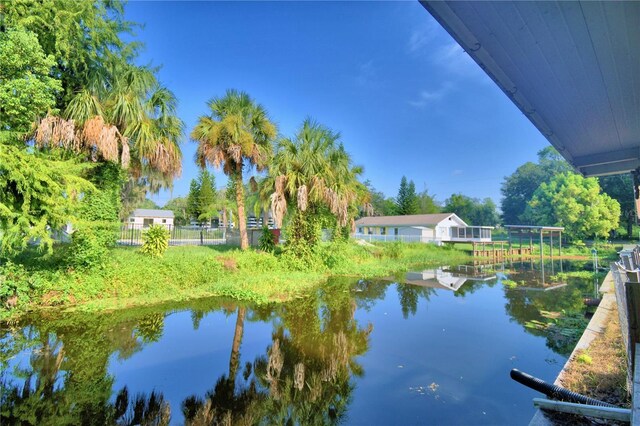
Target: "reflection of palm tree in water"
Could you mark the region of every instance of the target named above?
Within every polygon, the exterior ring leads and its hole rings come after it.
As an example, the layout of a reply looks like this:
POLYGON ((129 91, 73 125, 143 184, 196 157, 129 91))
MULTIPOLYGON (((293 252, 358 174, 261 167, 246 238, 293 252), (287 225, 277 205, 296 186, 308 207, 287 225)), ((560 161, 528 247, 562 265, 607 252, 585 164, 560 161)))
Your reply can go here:
POLYGON ((194 396, 187 398, 182 404, 187 425, 224 424, 252 424, 263 422, 270 424, 296 424, 335 423, 343 418, 351 398, 353 387, 351 375, 362 375, 362 368, 354 361, 354 357, 365 352, 368 347, 368 336, 372 328, 359 328, 354 318, 355 302, 348 296, 338 300, 325 300, 321 307, 318 298, 287 305, 282 308, 283 323, 274 330, 272 343, 267 349, 267 354, 246 365, 243 376, 236 378, 239 364, 239 350, 242 336, 245 311, 239 309, 231 355, 228 376, 221 376, 213 389, 206 394, 204 399, 194 396), (244 381, 240 386, 236 386, 237 380, 244 381))
MULTIPOLYGON (((183 401, 182 407, 187 425, 194 426, 198 425, 223 424, 227 425, 236 424, 253 424, 261 417, 256 417, 259 410, 254 409, 256 402, 262 399, 253 383, 236 391, 236 381, 240 359, 240 349, 243 336, 246 307, 238 307, 229 363, 229 371, 227 376, 223 375, 218 379, 213 389, 208 391, 204 399, 198 397, 194 395, 187 398, 183 401)), ((249 377, 250 372, 244 375, 249 377)))
POLYGON ((232 346, 231 357, 230 355, 229 375, 230 385, 235 386, 235 380, 239 363, 240 355, 240 348, 243 335, 244 325, 244 320, 246 313, 246 307, 239 307, 238 310, 232 346))

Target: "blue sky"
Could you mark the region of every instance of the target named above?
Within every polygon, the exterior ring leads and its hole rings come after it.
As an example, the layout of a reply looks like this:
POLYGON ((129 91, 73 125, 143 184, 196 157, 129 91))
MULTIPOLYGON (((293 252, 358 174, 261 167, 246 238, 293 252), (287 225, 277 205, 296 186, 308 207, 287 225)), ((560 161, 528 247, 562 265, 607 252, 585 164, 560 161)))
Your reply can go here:
MULTIPOLYGON (((199 115, 207 113, 206 102, 232 88, 245 91, 265 107, 283 135, 292 135, 305 117, 309 116, 341 133, 343 143, 356 163, 365 167, 364 177, 388 196, 396 196, 402 175, 414 181, 419 192, 425 188, 441 202, 455 192, 478 198, 491 197, 499 205, 501 181, 525 161, 536 161, 536 152, 549 144, 545 139, 418 2, 167 2, 136 1, 126 4, 126 19, 145 24, 136 35, 146 46, 139 61, 162 66, 158 77, 179 99, 179 115, 185 123, 183 174, 175 181, 173 196, 186 195, 191 180, 198 172, 193 160, 196 145, 187 138, 199 115)), ((172 196, 166 191, 152 197, 161 206, 172 196)), ((215 170, 218 187, 226 184, 226 176, 215 170)))

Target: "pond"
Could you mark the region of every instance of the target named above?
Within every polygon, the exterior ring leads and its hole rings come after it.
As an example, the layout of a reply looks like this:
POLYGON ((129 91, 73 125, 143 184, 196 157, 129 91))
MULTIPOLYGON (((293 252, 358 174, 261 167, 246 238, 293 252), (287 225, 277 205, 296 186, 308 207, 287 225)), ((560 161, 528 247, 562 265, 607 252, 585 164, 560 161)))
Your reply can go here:
POLYGON ((585 326, 583 297, 594 297, 594 277, 571 278, 558 272, 589 268, 587 263, 548 261, 543 265, 533 262, 497 265, 440 267, 377 280, 332 279, 314 296, 279 305, 243 306, 228 300, 214 299, 103 314, 42 314, 23 323, 0 328, 1 424, 272 424, 527 424, 534 412, 532 398, 540 395, 508 378, 513 367, 553 382, 581 332, 573 329, 585 326))

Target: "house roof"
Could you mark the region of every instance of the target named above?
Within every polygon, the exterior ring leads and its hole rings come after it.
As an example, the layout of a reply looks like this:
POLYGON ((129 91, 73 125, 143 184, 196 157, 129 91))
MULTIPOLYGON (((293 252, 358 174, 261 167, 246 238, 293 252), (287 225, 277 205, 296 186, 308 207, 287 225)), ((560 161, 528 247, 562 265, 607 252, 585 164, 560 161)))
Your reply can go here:
POLYGON ((442 221, 452 216, 456 216, 462 223, 465 223, 453 213, 440 213, 438 214, 404 215, 394 216, 372 216, 360 218, 355 222, 357 226, 429 226, 433 227, 442 221))
POLYGON ((174 212, 170 210, 152 209, 135 209, 131 215, 131 217, 136 217, 157 218, 174 218, 174 212))
POLYGON ((628 172, 640 167, 640 2, 581 1, 509 2, 489 1, 481 2, 420 0, 422 4, 494 81, 509 98, 576 170, 587 176, 628 172))

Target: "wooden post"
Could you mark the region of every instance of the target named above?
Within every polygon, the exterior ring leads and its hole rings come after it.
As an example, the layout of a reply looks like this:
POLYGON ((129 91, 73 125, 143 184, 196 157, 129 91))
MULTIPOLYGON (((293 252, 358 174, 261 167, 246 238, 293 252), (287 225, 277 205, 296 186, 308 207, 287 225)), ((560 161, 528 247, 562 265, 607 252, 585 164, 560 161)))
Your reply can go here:
POLYGON ((550 231, 549 235, 550 237, 550 255, 552 259, 553 257, 553 231, 550 231))
POLYGON ((562 256, 561 249, 562 251, 562 231, 559 231, 559 256, 562 256))
POLYGON ((521 255, 522 252, 522 230, 520 230, 519 233, 519 251, 521 255))
POLYGON ((542 227, 540 230, 540 255, 542 261, 544 255, 543 242, 543 238, 542 227))
POLYGON ((533 233, 529 232, 530 242, 530 253, 528 254, 533 255, 533 247, 532 238, 532 234, 533 233))

